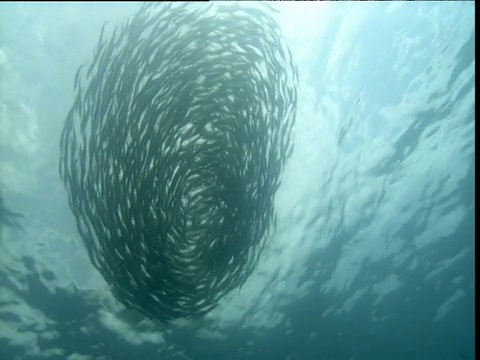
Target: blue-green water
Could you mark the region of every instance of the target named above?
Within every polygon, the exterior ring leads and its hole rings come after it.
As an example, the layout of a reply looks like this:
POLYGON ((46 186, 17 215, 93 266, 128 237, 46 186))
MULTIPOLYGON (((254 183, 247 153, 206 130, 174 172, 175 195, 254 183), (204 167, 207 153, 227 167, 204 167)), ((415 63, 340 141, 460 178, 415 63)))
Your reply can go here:
POLYGON ((6 208, 24 215, 17 219, 21 228, 3 222, 0 243, 0 359, 313 359, 474 359, 474 289, 475 138, 474 99, 474 2, 382 3, 274 4, 279 9, 278 20, 298 66, 300 76, 298 114, 293 136, 296 148, 288 162, 277 197, 277 227, 253 275, 240 291, 235 291, 203 321, 166 328, 125 312, 113 299, 105 283, 90 264, 80 241, 58 172, 59 136, 73 97, 73 80, 77 67, 90 57, 104 21, 117 24, 134 12, 138 5, 0 4, 0 156, 0 184, 6 208))

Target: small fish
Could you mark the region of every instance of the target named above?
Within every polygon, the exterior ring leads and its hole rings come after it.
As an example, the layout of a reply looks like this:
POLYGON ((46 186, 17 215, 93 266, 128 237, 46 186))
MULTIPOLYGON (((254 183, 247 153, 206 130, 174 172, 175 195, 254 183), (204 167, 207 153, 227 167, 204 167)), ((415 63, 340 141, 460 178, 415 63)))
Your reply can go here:
POLYGON ((23 216, 22 214, 12 211, 7 208, 4 203, 3 197, 0 191, 0 225, 3 225, 18 229, 22 228, 21 227, 20 222, 23 216))
POLYGON ((170 4, 143 4, 137 13, 107 36, 103 25, 91 62, 80 67, 74 77, 75 101, 67 116, 60 141, 61 156, 59 168, 80 233, 92 263, 109 283, 116 298, 126 306, 164 323, 180 318, 200 318, 216 307, 220 299, 231 290, 242 286, 255 267, 275 218, 273 205, 283 167, 293 148, 290 136, 296 112, 298 74, 289 51, 283 42, 269 8, 265 6, 212 5, 170 4))

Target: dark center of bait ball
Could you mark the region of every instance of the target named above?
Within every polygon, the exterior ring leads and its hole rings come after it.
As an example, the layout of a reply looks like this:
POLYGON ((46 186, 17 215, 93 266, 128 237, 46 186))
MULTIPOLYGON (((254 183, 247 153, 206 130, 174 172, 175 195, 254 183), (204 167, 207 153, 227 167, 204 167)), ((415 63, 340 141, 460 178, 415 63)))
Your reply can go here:
POLYGON ((290 133, 295 118, 297 76, 289 51, 280 39, 278 26, 270 17, 268 8, 232 5, 203 6, 189 3, 180 5, 146 4, 107 40, 103 30, 91 64, 84 69, 82 64, 75 78, 76 98, 66 120, 61 140, 60 174, 68 191, 70 205, 76 218, 79 231, 93 264, 102 274, 118 300, 128 307, 165 322, 178 318, 191 318, 203 315, 215 307, 221 297, 245 282, 257 262, 274 218, 274 196, 279 184, 280 173, 291 150, 290 133))

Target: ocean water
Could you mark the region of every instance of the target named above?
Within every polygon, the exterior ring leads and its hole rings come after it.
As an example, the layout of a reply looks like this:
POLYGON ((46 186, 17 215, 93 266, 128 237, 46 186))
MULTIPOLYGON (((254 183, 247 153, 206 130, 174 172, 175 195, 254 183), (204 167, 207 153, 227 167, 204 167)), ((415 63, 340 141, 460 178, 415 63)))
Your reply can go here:
POLYGON ((116 25, 134 13, 139 4, 47 4, 1 3, 0 8, 0 184, 2 195, 0 251, 0 359, 282 359, 296 360, 347 359, 474 359, 474 296, 475 132, 474 103, 475 35, 473 2, 289 3, 273 3, 278 10, 277 19, 299 70, 298 113, 293 132, 294 150, 287 163, 276 199, 277 225, 252 276, 242 288, 231 293, 202 321, 164 326, 124 310, 111 296, 106 283, 91 265, 79 237, 58 172, 60 134, 73 98, 73 78, 78 67, 90 58, 104 22, 116 25))

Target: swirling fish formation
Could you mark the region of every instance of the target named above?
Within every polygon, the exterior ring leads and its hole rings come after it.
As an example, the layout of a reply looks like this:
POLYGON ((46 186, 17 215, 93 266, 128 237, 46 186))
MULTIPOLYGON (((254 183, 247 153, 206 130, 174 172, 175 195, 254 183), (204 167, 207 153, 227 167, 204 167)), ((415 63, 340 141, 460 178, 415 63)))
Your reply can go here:
POLYGON ((295 117, 297 73, 289 50, 282 41, 277 23, 272 19, 269 6, 231 4, 209 5, 186 3, 182 4, 145 4, 122 26, 116 28, 107 41, 104 27, 91 64, 78 70, 75 79, 75 101, 67 117, 61 139, 60 175, 68 191, 70 206, 75 216, 80 234, 93 264, 106 280, 116 298, 126 306, 163 322, 201 317, 215 307, 224 295, 243 284, 254 268, 274 223, 274 197, 280 183, 281 170, 292 149, 290 136, 295 117))

